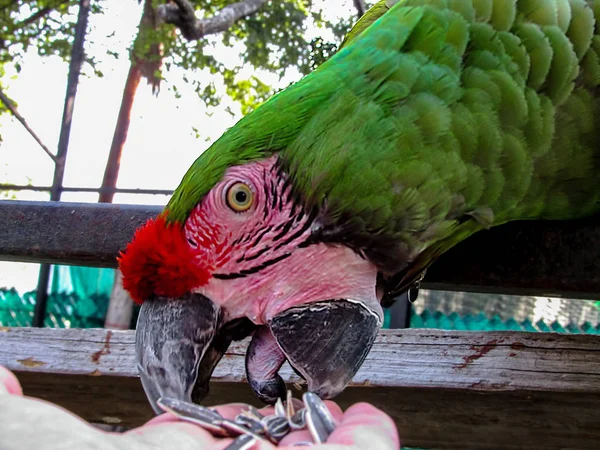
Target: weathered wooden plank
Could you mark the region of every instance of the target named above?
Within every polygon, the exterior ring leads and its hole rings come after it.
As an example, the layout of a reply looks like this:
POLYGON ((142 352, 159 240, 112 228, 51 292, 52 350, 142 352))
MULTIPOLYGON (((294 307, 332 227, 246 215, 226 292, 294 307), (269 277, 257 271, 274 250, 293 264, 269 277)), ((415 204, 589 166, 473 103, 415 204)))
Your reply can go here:
MULTIPOLYGON (((435 289, 502 293, 552 295, 597 299, 600 294, 600 259, 597 252, 600 247, 600 218, 567 222, 532 222, 512 223, 476 234, 441 257, 430 269, 422 286, 435 289)), ((48 202, 0 201, 0 222, 2 226, 2 237, 0 241, 0 259, 19 261, 111 267, 116 267, 115 257, 131 238, 136 228, 146 220, 157 215, 162 208, 155 206, 89 204, 48 202)))
MULTIPOLYGON (((382 330, 373 349, 350 387, 337 399, 343 406, 359 401, 369 401, 388 412, 397 422, 405 445, 434 448, 597 448, 600 435, 600 336, 498 332, 463 332, 414 330, 382 330)), ((9 328, 0 333, 0 363, 17 372, 28 394, 41 397, 62 405, 91 421, 136 425, 152 416, 136 374, 134 360, 134 332, 128 331, 9 328)), ((207 404, 238 401, 257 403, 244 379, 245 341, 232 345, 216 370, 207 404)), ((284 367, 283 376, 292 383, 300 380, 288 367, 284 367)))

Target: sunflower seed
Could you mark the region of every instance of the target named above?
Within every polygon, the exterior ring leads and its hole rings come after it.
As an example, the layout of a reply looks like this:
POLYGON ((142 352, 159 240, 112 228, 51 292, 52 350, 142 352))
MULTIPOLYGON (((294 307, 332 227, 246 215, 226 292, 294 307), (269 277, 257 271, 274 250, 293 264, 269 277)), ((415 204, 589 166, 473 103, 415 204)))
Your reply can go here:
POLYGON ((264 418, 261 422, 264 427, 266 435, 275 441, 278 442, 290 432, 290 427, 287 418, 275 415, 264 418))
POLYGON ((244 413, 244 414, 249 415, 259 420, 263 419, 264 417, 264 415, 260 413, 260 411, 253 406, 249 405, 248 404, 248 408, 244 413))
POLYGON ((228 431, 234 436, 237 436, 246 434, 254 436, 257 438, 260 438, 257 433, 243 425, 227 419, 223 419, 221 426, 228 431))
POLYGON ((306 426, 306 409, 302 409, 295 412, 295 413, 289 420, 289 424, 291 429, 294 430, 300 430, 305 428, 306 426))
POLYGON ((157 402, 158 406, 165 412, 169 412, 181 419, 198 425, 214 434, 221 436, 228 436, 227 430, 222 427, 223 417, 217 411, 192 403, 183 401, 168 397, 160 397, 157 402))
POLYGON ((256 418, 249 414, 245 414, 244 412, 239 414, 235 417, 234 422, 247 428, 251 431, 261 434, 264 433, 264 428, 260 420, 256 418))
POLYGON ((274 407, 275 411, 275 414, 280 417, 286 417, 286 410, 281 399, 282 398, 278 398, 276 402, 274 407))
POLYGON ((315 394, 307 391, 303 396, 303 400, 307 410, 306 417, 308 428, 315 443, 324 443, 335 428, 335 422, 324 402, 315 394))
POLYGON ((289 390, 287 392, 286 402, 285 407, 286 405, 286 416, 288 420, 288 421, 294 416, 295 412, 295 410, 292 399, 293 399, 292 392, 293 391, 289 390))

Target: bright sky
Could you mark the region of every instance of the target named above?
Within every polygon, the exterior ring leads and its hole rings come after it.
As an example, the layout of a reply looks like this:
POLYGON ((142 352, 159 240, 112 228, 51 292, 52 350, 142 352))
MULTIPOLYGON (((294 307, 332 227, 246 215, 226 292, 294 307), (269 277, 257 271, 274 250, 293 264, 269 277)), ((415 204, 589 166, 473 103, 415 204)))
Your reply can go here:
MULTIPOLYGON (((239 107, 228 99, 223 102, 223 108, 209 114, 191 87, 181 81, 182 73, 170 73, 168 81, 176 83, 182 95, 179 100, 164 86, 158 97, 152 95, 150 87, 143 81, 136 96, 128 138, 121 161, 118 188, 175 189, 187 169, 200 153, 240 118, 239 107), (225 111, 226 105, 238 114, 235 118, 225 111), (195 137, 194 127, 200 131, 200 140, 195 137)), ((126 58, 115 60, 104 55, 106 45, 124 56, 135 34, 141 11, 137 0, 106 0, 106 14, 91 17, 86 51, 105 61, 100 67, 105 77, 81 77, 78 89, 64 181, 64 186, 91 187, 100 186, 111 142, 129 62, 126 58)), ((42 58, 31 51, 25 57, 20 75, 10 68, 2 81, 9 96, 18 102, 20 112, 46 145, 55 152, 58 140, 67 78, 68 65, 56 57, 42 58)), ((0 183, 50 185, 53 177, 53 163, 21 125, 8 114, 0 117, 0 183)), ((21 293, 33 289, 36 283, 38 266, 33 264, 17 264, 0 261, 0 287, 16 287, 21 293)), ((114 203, 166 204, 168 197, 160 196, 116 194, 114 203)), ((328 4, 327 15, 331 17, 348 16, 355 13, 350 0, 321 1, 328 4)), ((63 201, 97 202, 97 193, 63 193, 63 201)), ((48 193, 22 191, 16 197, 23 200, 48 200, 48 193)), ((235 60, 241 49, 227 49, 220 46, 212 50, 235 60)), ((282 85, 299 78, 297 73, 289 73, 282 85)), ((275 86, 278 78, 274 75, 265 80, 275 86)), ((309 30, 309 35, 317 35, 323 32, 314 28, 309 30)), ((205 74, 194 74, 201 79, 207 79, 205 74)))

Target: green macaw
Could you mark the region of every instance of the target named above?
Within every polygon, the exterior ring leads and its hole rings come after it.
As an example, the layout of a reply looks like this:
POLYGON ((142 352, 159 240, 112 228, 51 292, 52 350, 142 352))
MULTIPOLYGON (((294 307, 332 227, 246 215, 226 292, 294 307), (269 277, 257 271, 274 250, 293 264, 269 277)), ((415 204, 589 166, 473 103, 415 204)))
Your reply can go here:
POLYGON ((565 220, 591 215, 600 211, 599 102, 596 95, 600 79, 600 0, 390 0, 378 2, 359 20, 335 55, 307 77, 278 94, 238 122, 194 162, 161 215, 140 229, 119 260, 125 287, 142 307, 136 335, 140 375, 152 405, 161 395, 198 403, 205 395, 212 372, 231 341, 253 335, 245 358, 248 382, 260 398, 271 403, 286 392, 278 371, 286 360, 308 382, 308 389, 325 398, 341 393, 363 362, 383 321, 381 303, 408 289, 440 255, 475 232, 514 220, 540 219, 565 220))

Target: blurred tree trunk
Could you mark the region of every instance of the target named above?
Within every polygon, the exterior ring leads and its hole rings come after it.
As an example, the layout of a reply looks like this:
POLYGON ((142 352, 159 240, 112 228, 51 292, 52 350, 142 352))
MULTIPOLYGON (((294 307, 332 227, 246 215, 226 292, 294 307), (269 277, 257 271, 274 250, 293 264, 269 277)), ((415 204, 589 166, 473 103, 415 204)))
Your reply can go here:
MULTIPOLYGON (((156 23, 152 0, 145 0, 143 11, 130 59, 130 66, 123 91, 120 108, 109 153, 99 196, 99 203, 112 203, 114 198, 123 150, 126 143, 131 120, 131 115, 136 94, 141 81, 144 76, 152 86, 154 94, 158 92, 160 80, 155 76, 161 65, 161 50, 159 45, 151 45, 146 49, 143 42, 149 32, 155 29, 156 23)), ((133 302, 122 286, 122 278, 120 272, 117 270, 105 320, 104 328, 119 329, 129 329, 133 313, 133 302)))
POLYGON ((112 203, 117 183, 120 166, 121 156, 127 139, 135 96, 143 75, 153 87, 153 92, 158 93, 160 80, 155 76, 161 65, 161 50, 159 45, 150 45, 148 49, 144 48, 144 41, 148 35, 148 31, 154 30, 156 26, 155 14, 152 5, 152 0, 145 0, 143 11, 130 59, 130 66, 122 96, 121 104, 115 128, 99 197, 99 203, 112 203))

